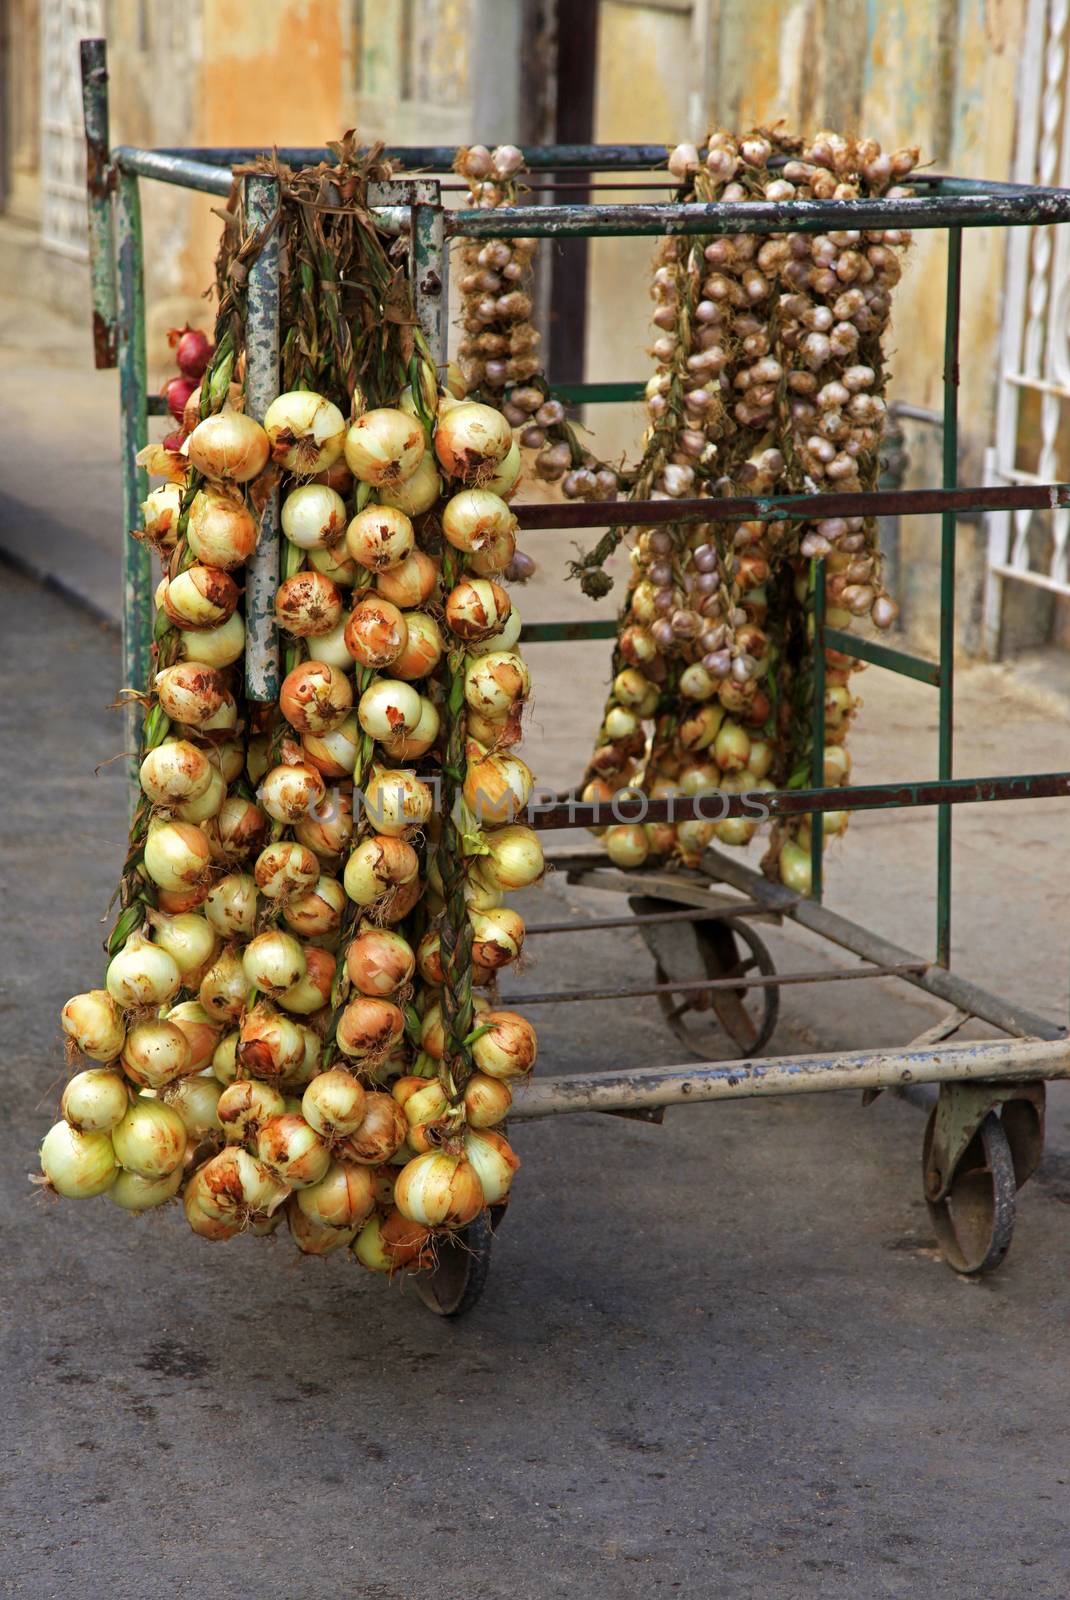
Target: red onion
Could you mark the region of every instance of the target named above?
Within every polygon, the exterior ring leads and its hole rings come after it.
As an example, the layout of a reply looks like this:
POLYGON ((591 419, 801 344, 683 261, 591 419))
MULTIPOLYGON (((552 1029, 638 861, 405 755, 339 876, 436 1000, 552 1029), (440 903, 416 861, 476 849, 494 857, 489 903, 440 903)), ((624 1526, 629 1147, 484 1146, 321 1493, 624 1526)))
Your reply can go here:
POLYGON ((206 369, 214 348, 204 331, 187 326, 169 331, 168 340, 175 352, 177 364, 182 375, 198 381, 206 369))
POLYGON ((196 379, 186 375, 176 375, 166 382, 162 390, 169 412, 176 422, 182 423, 184 410, 191 395, 197 387, 196 379))

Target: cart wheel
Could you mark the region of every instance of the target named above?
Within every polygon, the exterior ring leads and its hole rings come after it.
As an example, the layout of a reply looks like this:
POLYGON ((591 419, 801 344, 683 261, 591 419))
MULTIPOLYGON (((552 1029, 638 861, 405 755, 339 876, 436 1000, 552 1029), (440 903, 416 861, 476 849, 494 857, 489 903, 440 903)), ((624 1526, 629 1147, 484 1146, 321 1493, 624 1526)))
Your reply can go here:
POLYGON ((448 1237, 439 1244, 436 1265, 430 1271, 415 1275, 412 1281, 421 1300, 436 1315, 451 1318, 463 1316, 475 1306, 483 1291, 489 1270, 493 1231, 492 1217, 485 1211, 454 1237, 448 1237))
MULTIPOLYGON (((936 1201, 925 1198, 940 1251, 947 1265, 960 1274, 979 1276, 998 1268, 1010 1246, 1015 1222, 1016 1184, 1010 1146, 997 1113, 989 1112, 958 1163, 946 1194, 936 1201)), ((935 1107, 927 1124, 923 1150, 923 1170, 927 1170, 936 1112, 935 1107)))
MULTIPOLYGON (((720 1029, 729 1035, 742 1056, 759 1055, 774 1033, 779 1015, 779 988, 771 986, 758 989, 721 990, 692 996, 658 995, 662 1014, 678 1040, 690 1050, 709 1057, 720 1038, 720 1029), (708 1029, 697 1025, 700 1020, 721 1025, 711 1038, 708 1029)), ((755 970, 765 975, 775 974, 775 964, 766 944, 748 923, 712 919, 692 925, 707 977, 714 978, 744 976, 755 970)), ((657 982, 667 983, 680 974, 668 972, 658 959, 656 963, 657 982)))

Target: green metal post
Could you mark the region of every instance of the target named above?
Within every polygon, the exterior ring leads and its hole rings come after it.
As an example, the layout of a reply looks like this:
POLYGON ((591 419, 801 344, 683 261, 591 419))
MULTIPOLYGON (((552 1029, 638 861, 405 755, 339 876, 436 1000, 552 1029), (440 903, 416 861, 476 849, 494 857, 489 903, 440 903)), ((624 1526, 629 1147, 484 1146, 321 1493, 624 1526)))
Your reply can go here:
POLYGON ((110 159, 106 42, 102 39, 83 39, 80 44, 80 54, 87 165, 86 170, 90 280, 93 314, 94 361, 97 368, 113 368, 117 358, 117 318, 112 199, 115 175, 110 159))
MULTIPOLYGON (((814 655, 813 683, 811 781, 815 788, 824 787, 825 709, 826 681, 825 640, 826 602, 826 561, 819 558, 811 563, 811 577, 813 597, 814 655)), ((820 903, 823 895, 823 850, 824 818, 822 813, 814 811, 811 815, 811 898, 820 903)))
MULTIPOLYGON (((275 602, 279 579, 280 545, 278 492, 274 490, 263 512, 257 549, 247 568, 246 611, 246 689, 250 700, 275 701, 281 688, 278 633, 275 621, 275 602)), ((268 408, 279 392, 279 298, 278 229, 271 229, 249 270, 246 318, 247 392, 249 414, 261 423, 268 408)), ((276 213, 279 205, 278 183, 272 178, 249 175, 245 180, 245 217, 251 233, 262 229, 276 213)))
POLYGON ((415 189, 416 202, 412 208, 412 268, 415 310, 436 367, 446 363, 446 345, 448 257, 445 238, 445 221, 438 182, 420 182, 415 189))
MULTIPOLYGON (((123 685, 143 692, 149 687, 152 639, 152 585, 151 556, 148 544, 130 537, 130 530, 140 525, 140 504, 148 492, 147 473, 135 463, 138 452, 148 443, 147 378, 142 230, 138 179, 121 174, 118 182, 116 222, 118 361, 120 378, 121 442, 123 498, 123 685)), ((142 714, 136 702, 129 703, 126 712, 126 736, 133 804, 138 791, 138 754, 142 714)))
MULTIPOLYGON (((938 775, 942 781, 953 777, 956 517, 955 511, 944 511, 941 521, 940 572, 940 665, 938 775)), ((943 389, 943 488, 957 488, 958 464, 958 402, 962 240, 961 228, 949 228, 946 296, 943 389)), ((944 805, 938 811, 937 902, 936 961, 945 968, 950 965, 951 929, 952 807, 944 805)))

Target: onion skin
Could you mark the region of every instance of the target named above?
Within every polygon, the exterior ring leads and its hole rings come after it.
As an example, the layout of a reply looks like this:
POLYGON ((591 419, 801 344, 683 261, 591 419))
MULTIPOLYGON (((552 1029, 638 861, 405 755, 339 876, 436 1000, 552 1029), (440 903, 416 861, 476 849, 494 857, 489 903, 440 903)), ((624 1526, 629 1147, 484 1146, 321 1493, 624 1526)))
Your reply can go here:
POLYGON ((361 1226, 375 1209, 377 1198, 377 1186, 373 1169, 351 1163, 335 1161, 331 1163, 325 1175, 317 1184, 298 1190, 293 1201, 309 1220, 322 1226, 340 1229, 353 1229, 361 1226))
POLYGON ((391 1158, 406 1138, 407 1123, 401 1108, 390 1094, 371 1092, 366 1095, 363 1120, 355 1132, 338 1146, 337 1153, 341 1159, 362 1165, 377 1166, 391 1158))
POLYGON ((515 1012, 499 1010, 487 1012, 478 1019, 478 1026, 490 1026, 490 1031, 474 1041, 471 1052, 477 1067, 489 1076, 506 1080, 526 1075, 533 1069, 537 1055, 537 1041, 535 1031, 530 1022, 515 1012))
POLYGON ((81 1133, 61 1120, 48 1131, 40 1148, 40 1158, 43 1171, 51 1187, 65 1198, 91 1198, 105 1192, 116 1180, 119 1170, 111 1137, 103 1132, 81 1133))
POLYGON ((345 622, 345 644, 350 655, 362 667, 378 670, 388 667, 405 652, 408 641, 408 628, 403 614, 397 606, 377 595, 367 595, 357 601, 345 622))
POLYGON ((308 1187, 321 1181, 330 1166, 330 1151, 325 1141, 299 1115, 286 1114, 269 1119, 257 1136, 257 1156, 280 1180, 292 1188, 308 1187))
POLYGON ((429 1151, 417 1156, 403 1167, 395 1183, 395 1203, 398 1210, 411 1221, 426 1227, 460 1228, 472 1221, 484 1207, 484 1194, 476 1170, 466 1159, 440 1151, 429 1151))
POLYGON ((64 1006, 61 1013, 61 1021, 64 1032, 84 1054, 94 1060, 105 1063, 114 1060, 122 1051, 126 1032, 120 1006, 104 988, 73 996, 64 1006))
POLYGON ((266 466, 270 452, 269 436, 257 422, 241 413, 227 410, 207 417, 193 430, 188 442, 188 457, 191 465, 211 480, 245 483, 256 477, 266 466))

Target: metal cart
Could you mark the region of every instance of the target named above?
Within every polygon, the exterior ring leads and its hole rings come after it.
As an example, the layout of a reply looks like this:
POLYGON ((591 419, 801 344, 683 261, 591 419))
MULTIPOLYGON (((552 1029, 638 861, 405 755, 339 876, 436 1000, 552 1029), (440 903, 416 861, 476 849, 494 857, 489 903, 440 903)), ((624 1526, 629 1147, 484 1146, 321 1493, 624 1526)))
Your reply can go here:
MULTIPOLYGON (((623 988, 522 996, 523 1006, 655 994, 676 1037, 697 1057, 707 1048, 693 1026, 716 1019, 740 1053, 734 1061, 538 1078, 518 1091, 511 1116, 518 1120, 579 1111, 622 1113, 659 1120, 666 1105, 760 1095, 938 1085, 923 1141, 923 1191, 943 1258, 959 1273, 991 1272, 1006 1254, 1014 1224, 1016 1192, 1036 1168, 1043 1149, 1045 1080, 1070 1076, 1068 1030, 950 972, 952 825, 955 805, 1070 795, 1070 772, 958 779, 953 776, 955 551, 957 515, 999 508, 1070 508, 1070 484, 959 485, 957 480, 960 281, 965 231, 1070 222, 1070 191, 917 174, 915 198, 782 203, 529 205, 493 210, 444 210, 440 177, 452 169, 453 148, 388 149, 404 175, 374 188, 368 199, 392 227, 411 230, 414 293, 422 327, 437 359, 445 360, 449 241, 478 236, 593 237, 898 227, 947 230, 942 485, 924 490, 733 499, 514 505, 521 529, 532 530, 723 520, 941 514, 939 656, 935 662, 826 624, 823 562, 815 563, 817 643, 928 685, 939 696, 938 780, 824 788, 824 649, 816 648, 812 788, 764 795, 771 815, 935 806, 938 840, 935 947, 931 960, 901 948, 822 904, 822 828, 812 828, 812 895, 801 899, 720 851, 707 850, 698 871, 617 871, 598 850, 548 856, 569 883, 625 895, 628 912, 582 923, 587 929, 638 928, 654 957, 654 981, 623 988), (903 1048, 782 1057, 761 1055, 775 1028, 779 989, 785 985, 894 976, 949 1004, 945 1019, 903 1048), (859 959, 837 969, 778 973, 754 921, 787 917, 859 959), (992 1024, 1005 1039, 946 1043, 970 1017, 992 1024)), ((224 196, 232 189, 232 166, 260 153, 250 149, 149 150, 109 146, 105 42, 82 42, 96 364, 120 367, 124 529, 134 526, 148 484, 135 459, 164 403, 147 394, 140 184, 142 178, 224 196)), ((497 1214, 477 1221, 417 1284, 425 1301, 442 1316, 467 1311, 482 1291, 497 1214)), ((247 689, 253 699, 276 697, 279 653, 270 618, 278 568, 278 525, 268 525, 251 568, 247 689)), ((249 275, 248 382, 260 407, 277 393, 277 243, 270 239, 249 275)), ((662 146, 533 147, 523 152, 531 172, 627 172, 639 188, 666 159, 662 146)), ((124 681, 145 682, 150 664, 152 583, 147 549, 124 537, 124 681)), ((568 800, 538 810, 532 825, 544 831, 628 820, 626 810, 568 800)), ((535 624, 524 628, 522 641, 548 643, 614 637, 613 622, 535 624)), ((572 403, 640 399, 642 383, 557 387, 557 396, 572 403)), ((258 176, 245 181, 244 204, 253 222, 274 210, 274 180, 258 176)), ((700 816, 701 801, 649 801, 643 820, 700 816)), ((278 156, 296 166, 329 158, 325 149, 283 149, 278 156)), ((530 936, 552 936, 564 923, 529 927, 530 936)), ((736 796, 721 814, 741 815, 745 797, 736 796)))

